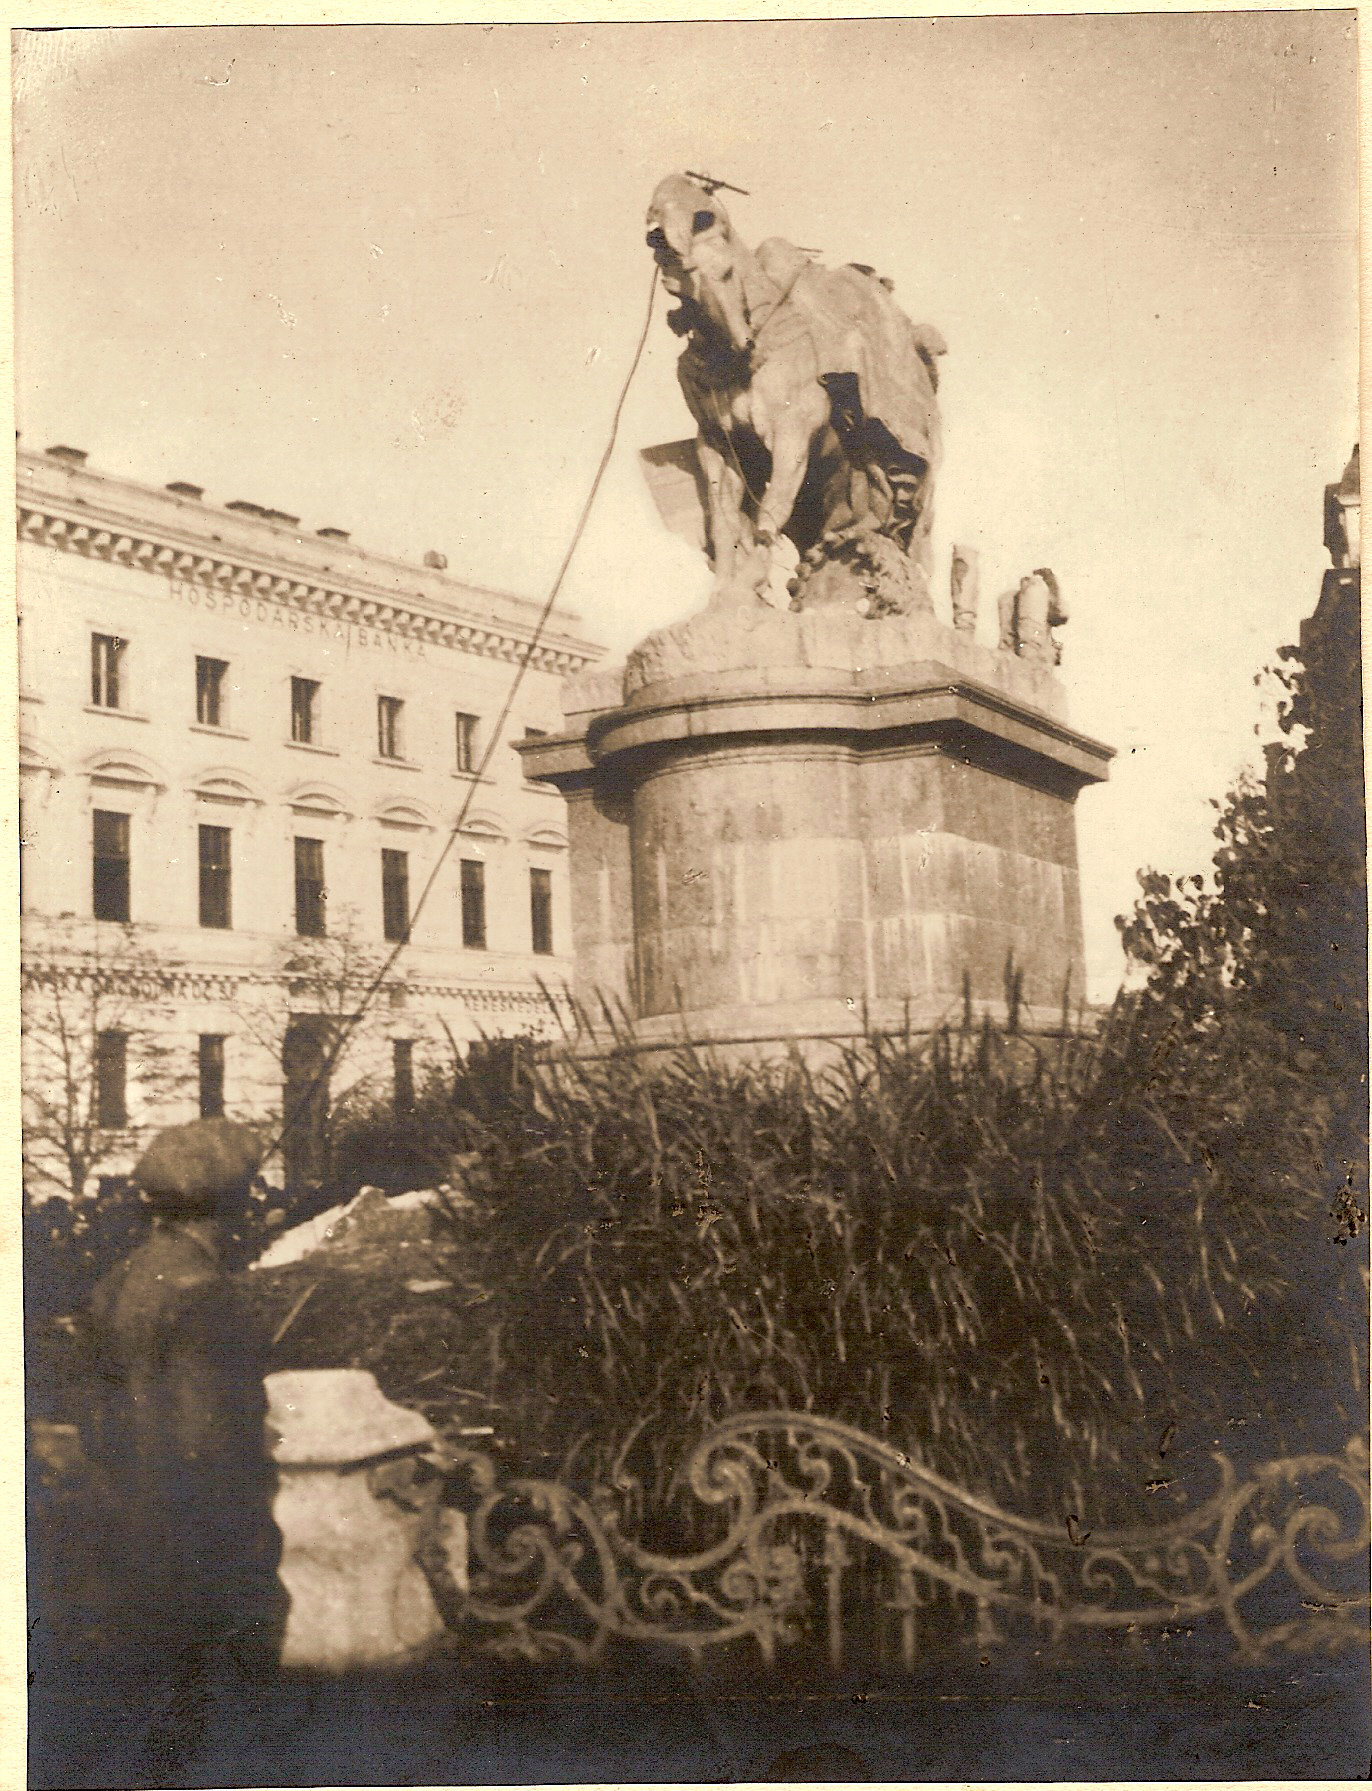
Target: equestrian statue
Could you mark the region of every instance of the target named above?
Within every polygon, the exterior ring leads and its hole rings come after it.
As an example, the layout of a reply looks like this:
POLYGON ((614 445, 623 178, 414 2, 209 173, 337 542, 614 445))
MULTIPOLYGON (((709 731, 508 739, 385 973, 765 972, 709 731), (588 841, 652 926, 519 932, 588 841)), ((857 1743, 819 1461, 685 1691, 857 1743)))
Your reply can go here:
POLYGON ((937 358, 946 348, 936 329, 913 326, 891 297, 891 283, 859 263, 828 269, 782 238, 769 238, 752 252, 736 237, 713 180, 678 173, 659 183, 647 215, 648 239, 668 290, 679 302, 667 322, 687 342, 678 364, 679 383, 698 428, 696 454, 705 497, 707 543, 716 575, 715 601, 760 602, 781 567, 795 565, 788 586, 793 610, 840 602, 873 616, 927 608, 932 495, 940 454, 937 358))

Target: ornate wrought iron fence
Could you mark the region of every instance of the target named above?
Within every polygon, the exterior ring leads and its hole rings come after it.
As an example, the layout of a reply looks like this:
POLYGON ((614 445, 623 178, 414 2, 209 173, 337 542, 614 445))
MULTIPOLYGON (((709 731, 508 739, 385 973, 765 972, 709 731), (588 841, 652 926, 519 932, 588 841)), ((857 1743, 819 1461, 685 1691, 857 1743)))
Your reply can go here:
POLYGON ((909 1668, 917 1661, 921 1612, 945 1626, 960 1608, 972 1638, 982 1646, 1001 1638, 1001 1623, 1027 1622, 1059 1637, 1073 1631, 1134 1630, 1220 1618, 1241 1654, 1253 1659, 1276 1647, 1334 1650, 1363 1639, 1368 1606, 1369 1460, 1365 1441, 1351 1441, 1342 1456, 1303 1455, 1264 1464, 1241 1481, 1227 1457, 1215 1455, 1220 1485, 1202 1504, 1163 1523, 1091 1534, 1069 1518, 1061 1528, 1010 1514, 948 1482, 881 1441, 823 1417, 775 1412, 733 1418, 710 1433, 689 1453, 679 1477, 687 1510, 713 1535, 682 1553, 663 1552, 622 1531, 619 1499, 603 1488, 586 1497, 552 1480, 502 1477, 492 1457, 468 1447, 455 1452, 469 1520, 470 1588, 462 1592, 435 1550, 425 1561, 447 1619, 497 1653, 594 1660, 613 1637, 701 1652, 747 1638, 769 1662, 785 1644, 820 1638, 832 1666, 842 1665, 855 1629, 883 1620, 895 1633, 897 1659, 909 1668))

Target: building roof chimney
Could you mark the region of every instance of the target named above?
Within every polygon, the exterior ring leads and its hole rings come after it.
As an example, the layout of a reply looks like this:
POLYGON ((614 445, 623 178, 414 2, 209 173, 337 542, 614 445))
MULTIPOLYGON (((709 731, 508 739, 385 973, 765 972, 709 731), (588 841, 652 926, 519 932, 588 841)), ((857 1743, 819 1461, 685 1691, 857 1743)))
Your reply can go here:
POLYGON ((49 447, 45 450, 46 456, 77 466, 83 465, 88 457, 87 451, 65 445, 60 444, 49 447))
POLYGON ((266 508, 254 502, 246 500, 232 500, 225 505, 226 509, 259 518, 265 519, 270 513, 266 508))
POLYGON ((326 526, 315 531, 318 537, 347 542, 350 538, 350 531, 330 526, 326 526))
POLYGON ((203 488, 187 482, 178 480, 168 483, 164 488, 169 492, 175 495, 195 500, 203 499, 203 488))
POLYGON ((446 570, 448 565, 447 555, 436 550, 429 550, 424 553, 423 562, 425 567, 437 570, 446 570))
POLYGON ((283 525, 298 526, 300 520, 299 516, 294 515, 275 509, 268 509, 263 512, 266 519, 283 525))

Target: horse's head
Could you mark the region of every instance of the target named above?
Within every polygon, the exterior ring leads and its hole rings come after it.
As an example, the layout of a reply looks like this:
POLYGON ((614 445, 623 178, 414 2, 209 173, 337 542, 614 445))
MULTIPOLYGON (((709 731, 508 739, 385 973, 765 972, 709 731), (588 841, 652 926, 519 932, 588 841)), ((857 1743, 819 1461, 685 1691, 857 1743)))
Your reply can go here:
POLYGON ((761 275, 749 251, 735 237, 726 211, 706 187, 684 175, 671 175, 658 184, 647 214, 648 238, 668 291, 683 301, 683 323, 692 330, 705 323, 722 335, 735 350, 746 354, 753 342, 748 289, 761 275))

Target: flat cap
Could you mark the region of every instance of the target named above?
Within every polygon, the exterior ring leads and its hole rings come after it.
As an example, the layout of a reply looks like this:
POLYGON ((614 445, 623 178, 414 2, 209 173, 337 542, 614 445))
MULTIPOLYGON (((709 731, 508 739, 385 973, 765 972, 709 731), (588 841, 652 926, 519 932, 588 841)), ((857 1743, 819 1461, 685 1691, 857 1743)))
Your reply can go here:
POLYGON ((132 1177, 150 1201, 210 1201, 243 1193, 255 1175, 261 1158, 261 1147, 255 1134, 247 1127, 225 1119, 212 1119, 193 1122, 164 1130, 155 1137, 141 1157, 132 1177))

